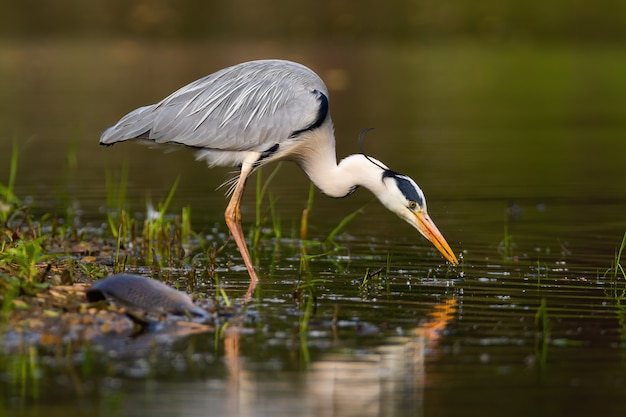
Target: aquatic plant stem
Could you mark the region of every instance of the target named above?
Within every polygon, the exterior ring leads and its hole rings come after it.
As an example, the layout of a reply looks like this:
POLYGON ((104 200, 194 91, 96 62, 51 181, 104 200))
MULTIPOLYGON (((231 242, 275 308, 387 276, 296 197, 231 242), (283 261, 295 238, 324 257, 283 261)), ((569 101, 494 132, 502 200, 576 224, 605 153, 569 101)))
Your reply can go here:
POLYGON ((278 172, 283 162, 279 162, 263 184, 262 177, 262 170, 259 168, 257 172, 255 207, 256 214, 254 231, 252 235, 252 247, 256 248, 260 240, 262 221, 262 204, 265 195, 270 184, 278 172))
POLYGON ((300 225, 300 239, 303 241, 307 239, 308 231, 308 221, 312 208, 315 188, 312 182, 310 182, 308 197, 307 201, 307 205, 305 209, 303 209, 300 225))

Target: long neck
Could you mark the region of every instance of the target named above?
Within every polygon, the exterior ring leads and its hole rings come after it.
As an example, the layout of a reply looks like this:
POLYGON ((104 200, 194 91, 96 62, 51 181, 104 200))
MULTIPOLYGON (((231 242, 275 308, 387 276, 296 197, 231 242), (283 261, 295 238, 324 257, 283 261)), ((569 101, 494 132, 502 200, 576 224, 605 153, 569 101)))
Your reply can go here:
POLYGON ((379 195, 384 187, 382 180, 383 169, 373 163, 361 154, 350 155, 342 160, 337 165, 334 142, 321 141, 315 146, 310 146, 308 155, 302 159, 300 164, 313 183, 325 194, 331 197, 344 197, 350 194, 357 186, 362 186, 372 191, 375 195, 379 195))

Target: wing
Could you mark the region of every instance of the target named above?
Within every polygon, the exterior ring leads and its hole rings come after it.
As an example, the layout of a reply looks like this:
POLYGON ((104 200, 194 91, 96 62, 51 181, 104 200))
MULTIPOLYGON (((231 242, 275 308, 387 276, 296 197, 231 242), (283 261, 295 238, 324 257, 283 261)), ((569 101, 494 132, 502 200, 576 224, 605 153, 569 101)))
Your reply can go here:
POLYGON ((264 60, 248 62, 224 69, 196 81, 178 90, 157 104, 140 108, 133 111, 103 133, 100 140, 100 144, 110 144, 131 139, 148 139, 157 143, 174 143, 202 149, 230 152, 253 151, 263 152, 275 144, 317 127, 326 119, 328 113, 327 88, 321 79, 307 67, 293 62, 278 60, 264 60))

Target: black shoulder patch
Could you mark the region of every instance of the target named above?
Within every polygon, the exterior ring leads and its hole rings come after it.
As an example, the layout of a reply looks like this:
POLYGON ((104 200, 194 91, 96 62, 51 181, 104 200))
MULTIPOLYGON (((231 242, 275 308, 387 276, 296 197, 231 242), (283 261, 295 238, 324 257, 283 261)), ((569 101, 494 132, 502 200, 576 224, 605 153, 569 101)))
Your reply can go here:
POLYGON ((329 109, 329 104, 328 99, 325 94, 317 90, 313 90, 311 94, 315 94, 319 102, 318 114, 315 121, 306 127, 292 132, 289 137, 294 138, 305 132, 313 130, 319 127, 326 119, 328 115, 329 109))
POLYGON ((269 157, 273 155, 279 149, 279 145, 280 144, 276 143, 269 148, 262 152, 261 153, 259 159, 254 163, 255 167, 256 167, 260 166, 263 161, 264 160, 269 157))
POLYGON ((277 143, 275 144, 266 150, 261 153, 260 157, 257 161, 257 163, 269 157, 275 153, 279 148, 279 144, 277 143))

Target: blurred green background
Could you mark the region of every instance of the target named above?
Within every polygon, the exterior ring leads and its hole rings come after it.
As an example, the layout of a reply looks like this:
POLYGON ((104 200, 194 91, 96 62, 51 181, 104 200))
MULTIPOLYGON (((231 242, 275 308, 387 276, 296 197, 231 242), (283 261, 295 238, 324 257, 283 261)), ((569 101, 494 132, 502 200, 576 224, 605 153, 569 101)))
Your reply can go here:
POLYGON ((10 37, 69 36, 144 36, 154 39, 203 39, 209 37, 241 38, 264 37, 282 40, 288 38, 301 40, 312 39, 354 40, 377 39, 408 41, 418 38, 423 40, 456 37, 470 37, 497 40, 517 38, 533 41, 587 41, 618 43, 626 36, 626 3, 620 0, 553 0, 545 1, 489 0, 461 1, 412 0, 378 1, 370 0, 262 1, 240 0, 221 1, 165 0, 141 0, 41 1, 35 0, 5 1, 0 6, 2 18, 1 35, 10 37))

